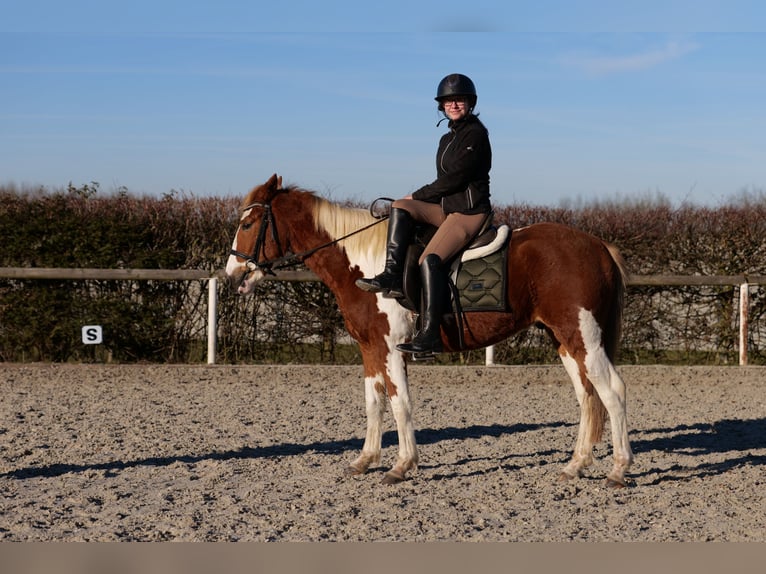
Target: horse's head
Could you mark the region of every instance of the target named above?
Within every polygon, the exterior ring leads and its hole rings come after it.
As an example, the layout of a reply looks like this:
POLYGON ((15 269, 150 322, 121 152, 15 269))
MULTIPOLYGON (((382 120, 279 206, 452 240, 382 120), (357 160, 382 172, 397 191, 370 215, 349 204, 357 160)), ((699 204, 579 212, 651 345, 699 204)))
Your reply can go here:
POLYGON ((226 274, 242 295, 252 292, 257 282, 271 272, 271 265, 274 260, 283 256, 283 245, 280 241, 278 228, 273 216, 272 203, 277 195, 285 191, 282 187, 282 178, 274 174, 268 181, 252 190, 242 203, 240 219, 226 267, 226 274))

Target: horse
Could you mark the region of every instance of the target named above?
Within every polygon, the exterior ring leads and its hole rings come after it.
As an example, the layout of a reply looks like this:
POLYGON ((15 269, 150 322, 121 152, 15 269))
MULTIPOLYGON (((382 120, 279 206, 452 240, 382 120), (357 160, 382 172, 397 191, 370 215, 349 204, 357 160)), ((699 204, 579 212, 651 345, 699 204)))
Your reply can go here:
MULTIPOLYGON (((358 344, 362 354, 367 422, 365 439, 360 453, 345 470, 347 475, 361 475, 381 459, 383 417, 390 403, 398 434, 398 455, 392 467, 384 473, 383 484, 401 483, 417 467, 418 459, 407 370, 408 358, 395 348, 410 337, 414 321, 413 312, 392 299, 358 289, 355 279, 372 276, 384 266, 386 226, 368 210, 340 205, 296 185, 283 186, 281 176, 274 174, 264 184, 254 187, 243 200, 237 229, 224 271, 239 294, 250 294, 260 280, 294 264, 304 263, 334 294, 348 333, 358 344)), ((580 408, 579 428, 573 454, 558 476, 561 481, 579 478, 593 461, 593 446, 600 441, 609 416, 613 449, 613 465, 606 477, 608 487, 626 487, 625 473, 633 461, 626 420, 626 387, 613 362, 620 337, 627 270, 618 248, 576 228, 546 221, 513 230, 506 257, 509 274, 506 311, 465 312, 461 321, 443 322, 441 332, 445 352, 479 349, 499 342, 534 325, 542 327, 550 337, 573 385, 580 408)))

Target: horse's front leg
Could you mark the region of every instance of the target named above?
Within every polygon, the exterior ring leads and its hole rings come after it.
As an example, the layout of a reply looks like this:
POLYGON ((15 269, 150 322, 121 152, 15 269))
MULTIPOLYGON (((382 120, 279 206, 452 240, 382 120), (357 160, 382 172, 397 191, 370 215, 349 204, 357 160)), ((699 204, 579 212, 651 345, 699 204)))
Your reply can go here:
POLYGON ((361 454, 348 467, 346 473, 353 476, 364 474, 372 463, 380 462, 383 417, 386 407, 386 399, 385 380, 381 373, 376 374, 365 376, 365 397, 367 420, 367 427, 365 439, 361 454))
POLYGON ((388 359, 390 381, 387 390, 397 428, 399 448, 396 464, 385 474, 383 484, 395 484, 405 480, 407 472, 416 468, 418 463, 418 452, 412 418, 412 406, 410 398, 407 372, 403 354, 391 348, 388 359))
POLYGON ((348 475, 359 475, 365 473, 371 464, 380 461, 383 417, 386 406, 386 397, 390 401, 397 428, 399 444, 399 450, 396 462, 383 478, 384 484, 395 484, 405 480, 407 472, 417 467, 418 455, 412 418, 412 412, 406 368, 402 354, 395 350, 390 350, 387 359, 385 369, 379 366, 365 364, 365 394, 367 418, 367 431, 361 455, 346 469, 348 475))

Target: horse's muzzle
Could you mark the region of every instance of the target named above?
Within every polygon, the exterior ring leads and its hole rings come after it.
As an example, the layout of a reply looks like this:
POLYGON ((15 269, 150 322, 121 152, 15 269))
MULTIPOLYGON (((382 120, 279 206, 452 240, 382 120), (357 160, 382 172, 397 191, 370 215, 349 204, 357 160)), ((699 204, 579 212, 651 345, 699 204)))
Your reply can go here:
POLYGON ((243 266, 242 265, 236 274, 229 275, 229 279, 232 287, 234 289, 240 294, 245 295, 253 292, 257 283, 264 277, 264 273, 260 269, 243 266))

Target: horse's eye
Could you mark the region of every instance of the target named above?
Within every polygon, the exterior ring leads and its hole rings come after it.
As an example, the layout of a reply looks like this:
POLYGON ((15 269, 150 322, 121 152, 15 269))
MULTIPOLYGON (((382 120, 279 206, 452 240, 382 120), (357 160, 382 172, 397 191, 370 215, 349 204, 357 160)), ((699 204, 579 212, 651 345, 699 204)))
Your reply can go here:
POLYGON ((243 231, 247 231, 252 227, 252 223, 251 222, 241 223, 241 228, 243 231))

